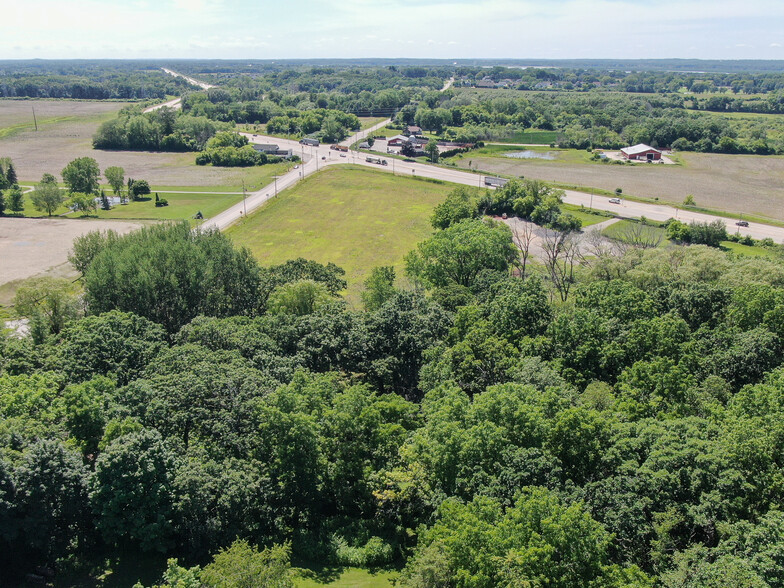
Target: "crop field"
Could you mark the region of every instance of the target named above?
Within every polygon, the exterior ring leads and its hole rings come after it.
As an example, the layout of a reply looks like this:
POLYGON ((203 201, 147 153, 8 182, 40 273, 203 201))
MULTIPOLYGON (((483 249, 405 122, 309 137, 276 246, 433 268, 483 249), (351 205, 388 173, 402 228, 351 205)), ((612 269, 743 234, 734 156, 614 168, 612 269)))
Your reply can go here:
POLYGON ((40 275, 50 275, 60 277, 72 277, 74 270, 67 261, 67 256, 75 238, 91 231, 111 229, 123 234, 141 226, 141 223, 90 219, 34 219, 0 218, 0 304, 8 304, 15 290, 14 285, 25 279, 40 275))
POLYGON ((489 173, 536 179, 610 191, 620 187, 625 195, 654 199, 680 205, 688 194, 693 194, 697 206, 776 219, 784 221, 784 156, 735 155, 682 152, 678 154, 682 165, 638 165, 632 166, 590 162, 583 155, 587 152, 572 150, 572 155, 551 161, 536 159, 510 159, 495 151, 486 155, 471 153, 452 159, 458 167, 478 169, 489 173))
POLYGON ((382 265, 394 265, 400 279, 403 273, 405 254, 433 232, 429 221, 433 209, 453 187, 449 184, 399 176, 348 166, 328 169, 308 178, 229 229, 228 233, 237 244, 248 246, 262 265, 274 265, 300 256, 323 263, 333 262, 346 270, 349 301, 356 302, 364 279, 371 268, 382 265))
POLYGON ((9 157, 13 160, 20 182, 29 184, 39 181, 43 173, 51 173, 58 176, 67 163, 78 157, 89 156, 97 160, 101 169, 111 166, 124 167, 127 177, 147 180, 152 185, 176 187, 210 187, 216 191, 239 191, 244 180, 247 185, 264 185, 270 181, 271 176, 284 172, 290 164, 285 163, 249 168, 217 168, 195 165, 196 153, 172 153, 93 150, 92 136, 102 122, 113 117, 124 104, 116 102, 92 102, 41 100, 32 101, 0 100, 0 157, 9 157), (35 106, 40 129, 35 131, 32 125, 32 106, 35 106))

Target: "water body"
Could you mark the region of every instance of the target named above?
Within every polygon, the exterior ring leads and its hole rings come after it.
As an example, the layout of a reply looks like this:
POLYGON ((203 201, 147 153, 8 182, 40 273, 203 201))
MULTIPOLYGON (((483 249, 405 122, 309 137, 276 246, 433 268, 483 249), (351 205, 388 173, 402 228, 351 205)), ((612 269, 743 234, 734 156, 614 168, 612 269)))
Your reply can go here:
POLYGON ((557 155, 553 152, 542 152, 527 150, 523 150, 525 151, 513 152, 504 154, 505 157, 520 159, 532 159, 555 160, 557 155))

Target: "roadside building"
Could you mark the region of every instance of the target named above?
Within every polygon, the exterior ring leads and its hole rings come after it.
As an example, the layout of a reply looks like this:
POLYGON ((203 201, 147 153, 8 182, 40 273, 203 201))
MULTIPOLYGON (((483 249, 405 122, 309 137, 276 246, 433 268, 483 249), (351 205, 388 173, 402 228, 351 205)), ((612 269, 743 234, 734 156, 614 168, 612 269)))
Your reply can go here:
POLYGON ((659 150, 644 144, 639 144, 634 146, 622 148, 621 153, 624 158, 628 160, 643 161, 657 161, 661 160, 662 152, 659 150))
POLYGON ((398 146, 397 147, 401 146, 408 141, 408 137, 404 135, 397 135, 390 137, 387 141, 387 146, 392 147, 398 146))
POLYGON ((279 146, 275 144, 265 144, 251 143, 252 147, 257 151, 263 152, 267 154, 275 154, 279 150, 279 146))
POLYGON ((261 144, 251 143, 251 146, 257 151, 265 153, 267 155, 272 155, 280 157, 287 159, 291 158, 293 153, 291 149, 281 149, 278 145, 272 144, 261 144))

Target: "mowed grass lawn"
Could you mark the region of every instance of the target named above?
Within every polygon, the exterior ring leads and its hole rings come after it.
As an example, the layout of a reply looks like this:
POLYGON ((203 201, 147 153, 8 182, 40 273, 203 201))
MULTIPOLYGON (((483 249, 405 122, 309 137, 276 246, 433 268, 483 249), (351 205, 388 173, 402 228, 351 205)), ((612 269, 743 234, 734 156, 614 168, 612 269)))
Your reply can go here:
POLYGON ((433 209, 455 187, 450 184, 397 176, 353 166, 342 166, 325 170, 308 178, 266 205, 227 231, 236 244, 248 246, 262 265, 274 265, 300 256, 323 263, 333 262, 346 270, 349 299, 354 302, 370 269, 376 266, 394 265, 400 279, 403 273, 405 254, 432 233, 430 218, 433 209))
POLYGON ((168 206, 155 207, 154 192, 148 200, 135 201, 127 204, 114 206, 108 211, 100 209, 96 212, 99 218, 135 219, 170 220, 191 219, 197 212, 201 211, 206 220, 243 199, 241 194, 215 194, 198 192, 200 193, 161 193, 159 197, 168 201, 168 206))
POLYGON ((395 572, 382 571, 372 572, 367 570, 356 568, 344 568, 336 579, 326 581, 322 581, 308 577, 299 576, 294 578, 294 584, 298 588, 385 588, 394 586, 393 581, 399 575, 395 572))
MULTIPOLYGON (((205 218, 209 218, 243 199, 241 194, 230 194, 203 192, 195 192, 173 193, 159 192, 160 197, 167 200, 170 205, 163 207, 155 207, 155 189, 152 194, 143 200, 136 201, 121 205, 115 205, 108 211, 100 209, 88 216, 108 219, 147 220, 171 220, 190 219, 200 210, 205 218)), ((25 207, 23 213, 18 216, 33 217, 47 217, 46 213, 38 210, 34 207, 28 192, 25 196, 25 207)), ((82 213, 69 213, 68 207, 64 204, 54 211, 53 216, 60 216, 64 215, 68 218, 79 218, 82 213)), ((107 190, 107 195, 111 196, 111 191, 107 190)), ((10 216, 15 215, 6 213, 10 216)))
POLYGON ((561 210, 578 218, 582 223, 582 227, 586 227, 606 221, 612 218, 612 215, 608 215, 596 214, 583 207, 569 204, 562 204, 561 210))

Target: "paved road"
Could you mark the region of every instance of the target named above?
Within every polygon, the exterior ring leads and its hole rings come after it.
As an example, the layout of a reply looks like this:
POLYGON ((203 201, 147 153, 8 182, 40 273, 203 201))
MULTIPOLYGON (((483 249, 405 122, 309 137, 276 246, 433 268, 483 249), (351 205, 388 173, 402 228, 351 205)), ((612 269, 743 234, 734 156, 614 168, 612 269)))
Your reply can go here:
MULTIPOLYGON (((389 163, 385 166, 367 162, 365 154, 352 151, 341 154, 325 145, 314 147, 303 146, 295 141, 260 135, 255 136, 246 134, 251 142, 277 144, 282 147, 292 149, 303 158, 303 164, 278 179, 277 192, 293 185, 302 178, 328 166, 350 163, 366 166, 381 171, 412 177, 425 177, 453 183, 483 187, 486 175, 420 163, 407 162, 380 154, 381 158, 389 163)), ((726 224, 728 232, 739 230, 742 235, 749 235, 756 239, 770 238, 779 243, 784 242, 784 228, 758 223, 750 223, 750 227, 740 228, 735 225, 735 220, 701 213, 687 211, 664 205, 633 202, 622 199, 620 204, 610 203, 611 198, 567 189, 564 199, 566 203, 612 212, 622 217, 637 218, 643 216, 655 221, 664 221, 670 218, 676 218, 684 222, 712 222, 718 220, 726 224)), ((244 205, 240 203, 205 221, 204 226, 224 229, 241 217, 246 212, 254 210, 276 195, 275 185, 271 184, 248 196, 244 205)), ((340 144, 350 145, 384 125, 385 121, 344 141, 340 144)))
MULTIPOLYGON (((166 73, 173 76, 183 78, 192 84, 200 87, 205 90, 216 86, 214 86, 197 80, 188 76, 173 71, 166 68, 160 68, 166 73)), ((168 107, 174 109, 180 109, 182 105, 181 102, 181 98, 177 98, 170 101, 147 108, 142 112, 146 113, 154 111, 164 107, 168 107)))
POLYGON ((205 90, 207 90, 216 86, 207 83, 202 81, 197 80, 191 77, 174 71, 166 68, 161 68, 164 72, 175 77, 180 77, 192 84, 200 87, 205 90))

